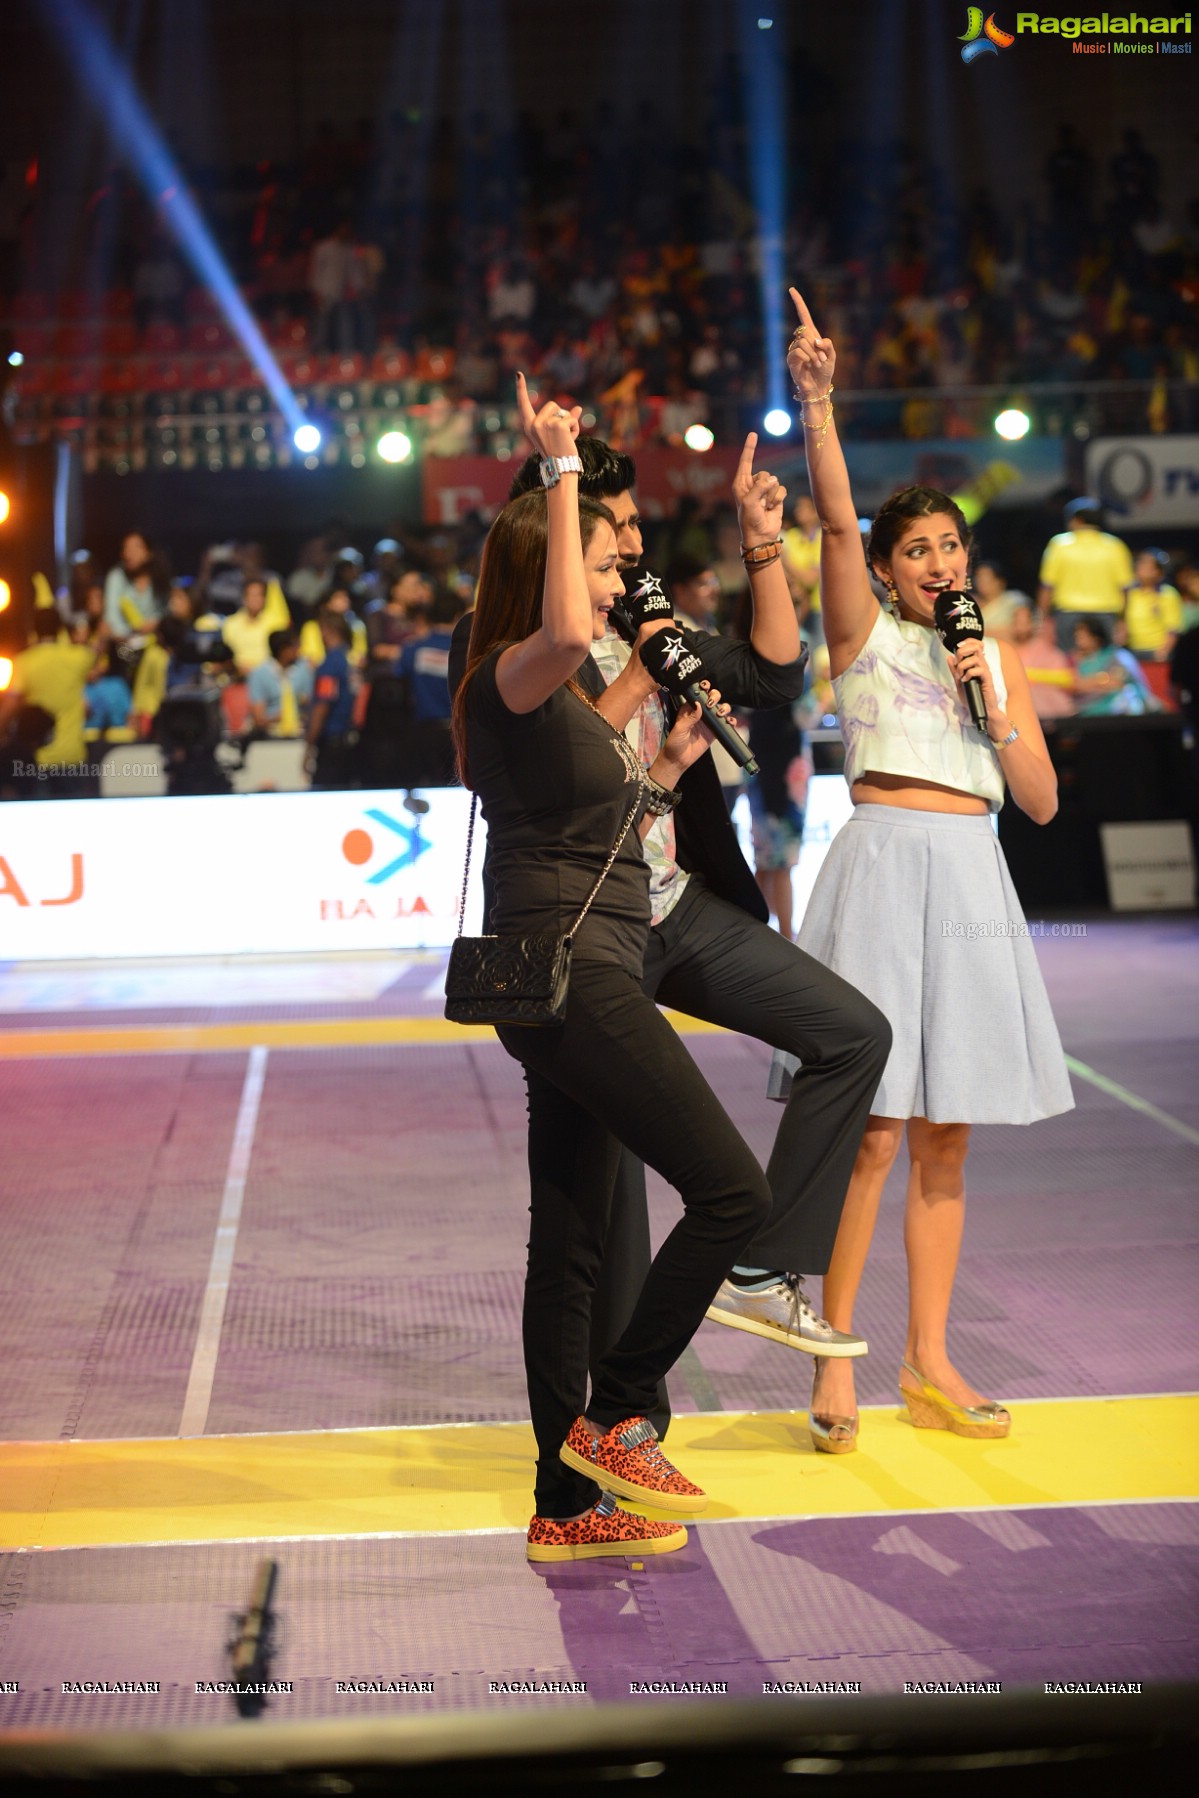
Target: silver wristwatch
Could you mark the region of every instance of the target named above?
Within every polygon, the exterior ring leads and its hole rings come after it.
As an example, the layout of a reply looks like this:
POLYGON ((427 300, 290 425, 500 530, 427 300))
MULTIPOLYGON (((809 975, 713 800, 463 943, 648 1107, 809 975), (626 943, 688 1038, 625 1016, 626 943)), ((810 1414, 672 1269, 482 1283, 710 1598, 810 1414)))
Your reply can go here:
POLYGON ((556 486, 564 473, 571 472, 582 475, 582 460, 576 455, 562 457, 543 457, 540 464, 541 479, 544 487, 548 489, 556 486))

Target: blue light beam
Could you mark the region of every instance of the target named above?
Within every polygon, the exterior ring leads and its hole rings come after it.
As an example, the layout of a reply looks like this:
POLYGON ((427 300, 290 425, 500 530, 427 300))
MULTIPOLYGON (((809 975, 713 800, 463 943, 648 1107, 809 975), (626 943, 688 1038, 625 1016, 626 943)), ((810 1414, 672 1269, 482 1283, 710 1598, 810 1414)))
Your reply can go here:
POLYGON ((786 279, 783 256, 785 228, 786 131, 783 68, 779 46, 761 34, 757 5, 748 0, 738 0, 738 46, 743 86, 751 194, 758 221, 759 280, 766 363, 768 412, 786 412, 789 393, 786 377, 784 350, 789 332, 785 323, 786 279))
POLYGON ((228 325, 259 372, 292 434, 306 423, 305 416, 238 289, 161 136, 130 74, 101 26, 82 0, 46 0, 44 9, 53 21, 54 35, 67 56, 85 102, 97 113, 116 148, 125 154, 150 199, 157 204, 194 272, 214 297, 228 325))

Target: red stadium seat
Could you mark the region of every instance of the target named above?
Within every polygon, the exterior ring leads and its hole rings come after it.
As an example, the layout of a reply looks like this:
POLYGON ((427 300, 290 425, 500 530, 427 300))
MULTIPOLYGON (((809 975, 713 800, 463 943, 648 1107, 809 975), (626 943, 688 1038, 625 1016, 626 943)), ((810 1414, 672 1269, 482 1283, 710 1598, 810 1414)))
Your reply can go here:
POLYGON ((55 346, 58 356, 72 358, 97 354, 100 346, 100 333, 98 327, 90 324, 61 324, 56 334, 55 346))
POLYGON ((192 384, 195 389, 201 391, 216 391, 229 386, 231 371, 234 365, 230 358, 197 358, 194 367, 192 384))
POLYGON ((299 319, 285 319, 272 323, 268 328, 267 333, 268 341, 277 346, 297 350, 305 349, 308 344, 308 327, 306 321, 299 319))
POLYGON ((359 353, 341 353, 331 355, 324 360, 320 378, 326 382, 349 384, 362 380, 365 373, 365 357, 359 353))
POLYGON ((106 394, 133 394, 141 391, 144 386, 144 369, 130 358, 103 363, 100 373, 100 391, 106 394))
POLYGON ((195 321, 188 328, 188 347, 194 353, 200 355, 213 355, 232 348, 234 343, 232 335, 224 325, 214 321, 195 321))
POLYGON ((372 377, 376 382, 398 381, 407 377, 411 370, 411 359, 406 352, 394 347, 378 349, 374 355, 371 369, 372 377))
POLYGON ((101 335, 101 348, 104 354, 110 356, 129 357, 137 352, 139 346, 138 333, 132 321, 106 324, 101 335))
POLYGON ((179 327, 172 323, 160 320, 149 323, 143 334, 143 346, 146 351, 153 354, 176 352, 182 347, 183 334, 179 327))

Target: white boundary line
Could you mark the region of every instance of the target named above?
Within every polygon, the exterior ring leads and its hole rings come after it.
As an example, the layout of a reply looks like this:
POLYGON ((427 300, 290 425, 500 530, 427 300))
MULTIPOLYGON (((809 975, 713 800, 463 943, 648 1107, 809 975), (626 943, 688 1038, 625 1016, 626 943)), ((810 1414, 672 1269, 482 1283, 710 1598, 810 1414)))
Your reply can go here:
MULTIPOLYGON (((798 1523, 815 1525, 875 1519, 934 1518, 983 1514, 1021 1514, 1027 1512, 1178 1505, 1199 1505, 1199 1497, 1171 1496, 1089 1500, 1075 1499, 1002 1504, 914 1507, 838 1513, 800 1513, 718 1518, 692 1517, 671 1520, 685 1522, 688 1528, 713 1528, 739 1524, 757 1527, 798 1523)), ((278 1544, 459 1540, 467 1538, 526 1536, 524 1526, 493 1526, 466 1530, 435 1530, 331 1532, 302 1535, 165 1539, 152 1541, 73 1544, 49 1547, 35 1545, 6 1549, 9 1554, 60 1554, 108 1549, 171 1549, 278 1544)))
POLYGON ((268 1056, 266 1046, 254 1046, 250 1051, 235 1128, 220 1212, 178 1436, 194 1437, 203 1435, 208 1415, 241 1213, 268 1056))
MULTIPOLYGON (((420 1431, 531 1427, 529 1418, 490 1418, 404 1424, 332 1426, 309 1430, 265 1430, 206 1433, 205 1440, 211 1442, 303 1437, 320 1438, 347 1435, 393 1434, 420 1431)), ((1149 1400, 1199 1398, 1199 1390, 1185 1389, 1142 1393, 1052 1395, 1036 1397, 1009 1395, 1013 1406, 1083 1404, 1092 1405, 1149 1400)), ((105 1444, 168 1442, 178 1440, 178 1436, 126 1437, 73 1437, 61 1443, 59 1438, 0 1439, 0 1451, 13 1447, 82 1446, 105 1444)), ((711 1412, 674 1412, 674 1420, 693 1418, 711 1421, 733 1417, 807 1417, 806 1407, 781 1408, 711 1412)), ((860 1406, 860 1411, 878 1413, 900 1409, 899 1398, 878 1404, 860 1406)))

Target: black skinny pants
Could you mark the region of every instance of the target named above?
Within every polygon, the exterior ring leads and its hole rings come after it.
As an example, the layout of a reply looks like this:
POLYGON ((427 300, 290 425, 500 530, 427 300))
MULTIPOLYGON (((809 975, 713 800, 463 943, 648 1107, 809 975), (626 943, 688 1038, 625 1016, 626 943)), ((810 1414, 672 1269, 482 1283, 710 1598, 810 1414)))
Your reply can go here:
MULTIPOLYGON (((766 1172, 774 1202, 768 1218, 737 1258, 745 1265, 813 1274, 826 1272, 856 1155, 890 1049, 892 1028, 883 1014, 853 986, 748 913, 713 894, 695 874, 677 905, 649 935, 642 987, 656 1002, 787 1050, 803 1063, 783 1113, 766 1172)), ((609 1211, 609 1237, 592 1313, 592 1366, 598 1365, 631 1316, 650 1260, 644 1168, 629 1151, 621 1160, 609 1211)), ((671 1414, 664 1382, 647 1413, 664 1437, 671 1414)))
POLYGON ((595 1483, 563 1466, 557 1451, 581 1411, 602 1428, 651 1410, 661 1381, 690 1341, 723 1277, 771 1210, 767 1178, 679 1039, 630 971, 614 964, 581 960, 572 967, 565 1022, 550 1029, 501 1028, 502 1045, 526 1068, 529 1110, 530 1234, 522 1333, 531 1413, 538 1450, 536 1509, 540 1516, 563 1518, 583 1512, 598 1496, 595 1483), (684 1212, 643 1276, 622 1329, 593 1367, 591 1401, 586 1403, 592 1300, 606 1252, 610 1201, 622 1144, 658 1171, 680 1194, 684 1212))

